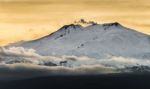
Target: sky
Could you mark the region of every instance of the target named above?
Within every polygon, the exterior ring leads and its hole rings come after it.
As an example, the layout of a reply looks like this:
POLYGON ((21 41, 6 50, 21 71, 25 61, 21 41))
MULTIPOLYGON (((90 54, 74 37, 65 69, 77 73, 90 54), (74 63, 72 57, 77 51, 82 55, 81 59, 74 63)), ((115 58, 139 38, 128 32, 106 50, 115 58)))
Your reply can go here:
POLYGON ((70 24, 79 19, 83 18, 86 20, 90 20, 95 21, 101 24, 101 23, 114 22, 118 22, 125 26, 136 30, 142 32, 146 34, 150 34, 150 0, 98 0, 0 0, 0 45, 4 45, 22 40, 31 40, 36 39, 49 34, 57 30, 63 26, 63 25, 70 24))

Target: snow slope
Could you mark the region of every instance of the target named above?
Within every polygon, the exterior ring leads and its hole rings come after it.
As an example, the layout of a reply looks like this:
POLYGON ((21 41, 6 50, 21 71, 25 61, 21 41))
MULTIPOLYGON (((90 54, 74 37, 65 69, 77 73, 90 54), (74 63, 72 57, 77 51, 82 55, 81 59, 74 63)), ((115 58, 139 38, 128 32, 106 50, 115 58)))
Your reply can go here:
POLYGON ((75 25, 73 24, 64 26, 54 33, 37 40, 26 42, 21 42, 14 44, 9 45, 12 46, 22 46, 22 47, 35 49, 37 52, 38 53, 45 56, 52 55, 56 56, 69 55, 82 56, 86 56, 94 58, 103 58, 113 56, 118 56, 136 58, 150 58, 150 36, 136 31, 125 27, 116 22, 114 23, 99 24, 95 24, 85 27, 83 27, 79 25, 75 25))

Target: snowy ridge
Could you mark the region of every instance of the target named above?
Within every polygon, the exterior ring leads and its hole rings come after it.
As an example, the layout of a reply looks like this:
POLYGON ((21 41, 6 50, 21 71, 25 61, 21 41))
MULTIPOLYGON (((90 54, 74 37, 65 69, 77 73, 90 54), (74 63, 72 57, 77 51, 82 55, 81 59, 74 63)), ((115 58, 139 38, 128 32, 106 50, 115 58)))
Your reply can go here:
POLYGON ((99 24, 95 24, 85 27, 80 26, 82 25, 76 25, 72 24, 70 25, 66 25, 61 28, 57 31, 51 34, 40 39, 34 40, 36 41, 23 42, 19 44, 14 44, 10 46, 20 46, 26 48, 31 48, 36 50, 40 55, 44 55, 46 56, 50 55, 55 56, 69 55, 80 56, 86 56, 94 58, 105 58, 111 56, 118 56, 136 58, 150 58, 150 36, 136 31, 125 27, 120 24, 116 22, 114 23, 99 24))
MULTIPOLYGON (((150 73, 150 36, 136 31, 125 27, 120 24, 116 22, 115 23, 97 24, 93 24, 86 27, 82 27, 81 25, 75 25, 73 24, 64 26, 57 31, 49 35, 39 39, 32 41, 25 42, 23 41, 16 43, 10 45, 6 47, 0 47, 0 72, 2 76, 0 76, 0 80, 19 79, 30 78, 42 76, 61 75, 88 75, 116 73, 150 73), (22 76, 27 75, 29 76, 22 76)), ((81 21, 85 23, 89 23, 90 22, 81 21)))

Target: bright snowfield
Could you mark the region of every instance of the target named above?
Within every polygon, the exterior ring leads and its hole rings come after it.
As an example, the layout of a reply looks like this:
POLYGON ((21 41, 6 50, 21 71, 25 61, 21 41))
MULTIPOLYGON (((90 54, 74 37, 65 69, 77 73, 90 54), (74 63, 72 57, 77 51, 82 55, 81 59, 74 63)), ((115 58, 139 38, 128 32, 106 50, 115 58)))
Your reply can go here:
POLYGON ((46 56, 51 55, 58 56, 67 55, 82 56, 86 56, 94 58, 101 58, 111 56, 124 57, 143 58, 150 58, 150 36, 140 33, 130 29, 126 28, 122 26, 118 23, 107 23, 109 24, 95 25, 91 25, 87 27, 83 27, 79 25, 66 25, 56 32, 50 35, 40 39, 33 41, 29 42, 25 42, 18 45, 16 46, 22 46, 20 47, 35 49, 38 54, 46 56))
POLYGON ((12 79, 34 77, 38 76, 59 75, 67 75, 90 74, 96 74, 119 73, 128 73, 137 72, 141 73, 150 72, 150 36, 136 31, 125 27, 117 23, 108 23, 106 24, 93 24, 89 26, 85 27, 78 25, 70 24, 72 25, 66 25, 58 30, 58 31, 54 33, 37 40, 26 42, 20 42, 13 44, 8 45, 10 46, 5 47, 1 47, 0 52, 0 72, 1 76, 0 79, 12 79))

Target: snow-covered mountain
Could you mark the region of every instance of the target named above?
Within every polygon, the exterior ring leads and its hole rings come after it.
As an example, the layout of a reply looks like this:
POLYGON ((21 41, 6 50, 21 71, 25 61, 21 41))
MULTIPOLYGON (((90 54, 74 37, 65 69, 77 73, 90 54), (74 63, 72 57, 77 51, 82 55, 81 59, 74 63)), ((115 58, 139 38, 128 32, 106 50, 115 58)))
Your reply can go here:
POLYGON ((100 58, 104 57, 115 56, 129 57, 136 58, 150 58, 150 36, 136 31, 125 27, 116 22, 114 23, 99 24, 95 24, 85 27, 80 26, 82 25, 76 25, 72 24, 70 25, 66 25, 61 28, 57 31, 49 35, 39 39, 32 41, 25 42, 21 42, 14 44, 9 45, 12 46, 22 46, 22 47, 35 49, 37 52, 38 53, 45 56, 50 55, 59 56, 66 55, 85 56, 96 58, 100 58))

